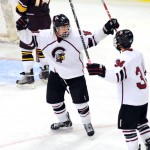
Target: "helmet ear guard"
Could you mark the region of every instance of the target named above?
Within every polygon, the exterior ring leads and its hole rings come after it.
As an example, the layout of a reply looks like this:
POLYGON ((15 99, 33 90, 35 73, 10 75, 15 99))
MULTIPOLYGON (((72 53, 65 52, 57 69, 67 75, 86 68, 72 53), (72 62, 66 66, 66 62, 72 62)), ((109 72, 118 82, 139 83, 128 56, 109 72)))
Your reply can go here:
POLYGON ((122 48, 126 48, 124 49, 130 48, 133 42, 133 34, 130 30, 126 29, 122 30, 121 30, 117 32, 114 38, 113 43, 116 48, 116 49, 120 51, 122 48))

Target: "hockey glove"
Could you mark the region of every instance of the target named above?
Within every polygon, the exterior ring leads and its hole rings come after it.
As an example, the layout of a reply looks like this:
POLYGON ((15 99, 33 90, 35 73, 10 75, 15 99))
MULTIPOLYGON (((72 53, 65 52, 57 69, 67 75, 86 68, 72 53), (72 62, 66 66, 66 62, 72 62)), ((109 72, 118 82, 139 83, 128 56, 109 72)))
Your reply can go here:
POLYGON ((104 78, 105 77, 105 73, 106 69, 105 66, 98 64, 95 63, 91 64, 87 64, 87 66, 86 67, 89 74, 90 75, 96 75, 100 76, 104 78))
POLYGON ((111 34, 113 35, 114 33, 114 29, 115 29, 119 28, 119 24, 117 20, 118 19, 114 19, 114 18, 110 20, 104 25, 103 29, 104 33, 108 35, 111 34))
POLYGON ((25 16, 23 16, 19 18, 16 22, 16 27, 18 31, 21 30, 26 29, 28 25, 29 21, 29 19, 25 16))
POLYGON ((49 7, 49 5, 48 4, 44 2, 44 4, 43 2, 41 7, 43 12, 48 13, 50 12, 49 7))

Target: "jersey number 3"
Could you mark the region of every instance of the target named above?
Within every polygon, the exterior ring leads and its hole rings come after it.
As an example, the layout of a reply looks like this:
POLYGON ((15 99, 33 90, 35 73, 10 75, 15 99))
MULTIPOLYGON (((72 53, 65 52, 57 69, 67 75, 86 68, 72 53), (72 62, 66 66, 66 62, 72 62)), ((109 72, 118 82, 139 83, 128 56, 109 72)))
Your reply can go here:
POLYGON ((140 78, 142 82, 137 83, 137 86, 139 89, 145 89, 147 86, 145 79, 144 79, 141 71, 139 67, 136 67, 136 75, 140 75, 140 78), (143 82, 143 83, 142 83, 143 82))

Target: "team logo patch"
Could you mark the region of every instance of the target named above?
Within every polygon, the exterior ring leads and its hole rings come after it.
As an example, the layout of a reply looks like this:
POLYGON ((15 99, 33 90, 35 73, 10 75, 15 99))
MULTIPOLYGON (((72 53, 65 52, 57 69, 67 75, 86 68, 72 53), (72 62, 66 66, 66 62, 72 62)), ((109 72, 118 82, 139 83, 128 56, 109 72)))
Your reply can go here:
POLYGON ((52 52, 53 59, 54 57, 56 60, 56 62, 58 62, 62 63, 63 60, 65 60, 65 49, 62 47, 59 47, 55 48, 52 52))

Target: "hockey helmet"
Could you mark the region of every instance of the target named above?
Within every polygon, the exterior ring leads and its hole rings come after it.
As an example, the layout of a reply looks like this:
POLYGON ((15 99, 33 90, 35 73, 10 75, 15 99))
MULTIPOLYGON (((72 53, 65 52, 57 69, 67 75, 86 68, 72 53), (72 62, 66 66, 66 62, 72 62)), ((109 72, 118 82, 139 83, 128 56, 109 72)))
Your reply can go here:
POLYGON ((54 30, 59 36, 63 38, 68 37, 69 33, 70 26, 70 22, 68 18, 63 14, 60 14, 53 17, 53 26, 54 30), (64 27, 67 26, 68 27, 68 31, 67 31, 60 35, 59 32, 60 27, 64 27))
POLYGON ((120 51, 122 47, 123 48, 130 48, 133 42, 133 34, 130 30, 126 29, 122 30, 121 30, 117 32, 114 38, 113 43, 116 49, 120 51))

